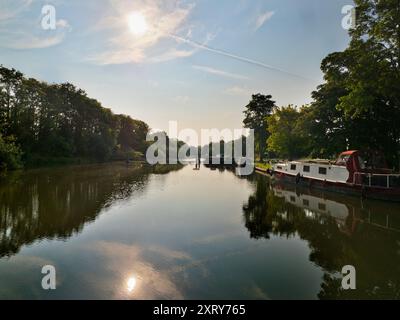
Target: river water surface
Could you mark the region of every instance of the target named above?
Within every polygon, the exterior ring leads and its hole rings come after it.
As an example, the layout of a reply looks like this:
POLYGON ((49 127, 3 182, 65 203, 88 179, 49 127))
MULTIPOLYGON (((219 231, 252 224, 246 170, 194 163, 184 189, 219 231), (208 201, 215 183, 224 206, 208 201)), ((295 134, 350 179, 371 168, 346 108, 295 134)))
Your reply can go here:
POLYGON ((203 167, 197 172, 189 165, 182 168, 166 169, 135 168, 113 164, 28 171, 0 178, 0 299, 349 299, 359 298, 400 299, 400 205, 381 202, 363 202, 359 199, 271 184, 268 178, 257 174, 247 178, 239 177, 230 171, 210 170, 203 167), (357 272, 357 289, 348 291, 341 290, 341 270, 344 265, 353 265, 357 272), (42 270, 43 265, 53 265, 56 269, 57 289, 50 291, 42 290, 42 270))

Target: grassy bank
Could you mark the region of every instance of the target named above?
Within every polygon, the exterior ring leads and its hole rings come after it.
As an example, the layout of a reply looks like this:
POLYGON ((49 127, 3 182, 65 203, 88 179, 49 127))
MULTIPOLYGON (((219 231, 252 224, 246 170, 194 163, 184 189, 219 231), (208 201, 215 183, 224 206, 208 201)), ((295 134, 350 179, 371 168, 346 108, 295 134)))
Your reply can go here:
POLYGON ((265 170, 271 169, 271 165, 267 163, 261 162, 255 162, 255 167, 259 169, 263 170, 267 171, 265 170))

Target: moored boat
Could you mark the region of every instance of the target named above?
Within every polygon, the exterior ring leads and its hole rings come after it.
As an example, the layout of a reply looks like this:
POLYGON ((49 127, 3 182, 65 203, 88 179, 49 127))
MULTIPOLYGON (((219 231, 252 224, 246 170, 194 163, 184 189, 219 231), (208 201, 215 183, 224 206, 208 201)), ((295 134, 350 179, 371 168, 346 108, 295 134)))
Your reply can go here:
POLYGON ((343 152, 334 163, 327 160, 314 160, 290 161, 279 163, 273 165, 272 175, 277 179, 283 182, 293 183, 311 188, 329 190, 346 194, 357 195, 367 198, 374 199, 400 202, 400 173, 395 173, 388 168, 383 156, 379 152, 366 153, 356 150, 343 152))

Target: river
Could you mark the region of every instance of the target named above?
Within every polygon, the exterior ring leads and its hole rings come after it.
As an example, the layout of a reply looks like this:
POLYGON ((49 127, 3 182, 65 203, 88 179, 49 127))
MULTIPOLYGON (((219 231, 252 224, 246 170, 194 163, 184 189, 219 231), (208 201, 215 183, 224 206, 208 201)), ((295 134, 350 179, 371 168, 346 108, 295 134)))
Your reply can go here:
POLYGON ((370 201, 328 193, 316 192, 272 184, 268 178, 258 174, 248 177, 239 177, 229 170, 210 170, 204 167, 196 172, 191 165, 180 168, 164 168, 128 167, 121 164, 109 164, 26 171, 0 178, 0 299, 359 299, 400 299, 400 205, 370 201), (357 273, 357 290, 343 290, 341 286, 341 271, 344 265, 354 265, 357 273), (44 265, 53 265, 56 270, 56 290, 44 290, 40 284, 44 276, 41 272, 44 265))

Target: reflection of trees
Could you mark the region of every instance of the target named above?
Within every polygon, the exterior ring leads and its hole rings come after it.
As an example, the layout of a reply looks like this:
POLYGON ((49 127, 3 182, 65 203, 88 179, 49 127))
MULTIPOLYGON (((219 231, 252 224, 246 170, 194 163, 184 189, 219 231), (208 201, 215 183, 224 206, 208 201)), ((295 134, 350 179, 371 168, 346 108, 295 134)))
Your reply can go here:
MULTIPOLYGON (((287 202, 283 198, 275 196, 272 187, 266 178, 260 175, 252 177, 255 187, 255 191, 243 208, 245 224, 250 233, 251 237, 256 239, 263 238, 269 239, 271 235, 276 235, 289 237, 297 235, 302 239, 308 242, 311 251, 309 259, 324 270, 324 276, 319 295, 320 299, 355 298, 400 298, 400 233, 366 223, 366 214, 378 216, 383 208, 398 214, 398 207, 389 209, 387 204, 362 205, 358 202, 335 196, 334 200, 346 204, 351 214, 346 221, 346 225, 351 233, 343 232, 333 217, 314 213, 311 218, 305 209, 287 202), (341 286, 341 270, 344 265, 355 265, 357 272, 357 291, 342 291, 341 286)), ((398 221, 397 215, 393 218, 398 221)))
POLYGON ((76 233, 81 232, 85 224, 95 220, 102 209, 109 206, 117 201, 126 199, 144 192, 151 173, 166 173, 166 168, 129 168, 117 165, 107 165, 56 169, 50 170, 39 170, 26 173, 15 174, 0 183, 0 257, 13 255, 18 252, 22 245, 29 244, 36 240, 47 238, 65 239, 76 233))

